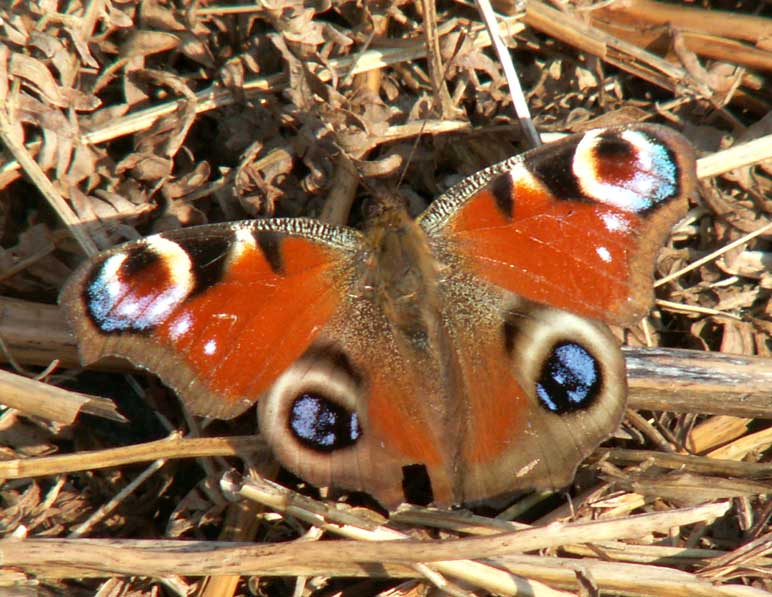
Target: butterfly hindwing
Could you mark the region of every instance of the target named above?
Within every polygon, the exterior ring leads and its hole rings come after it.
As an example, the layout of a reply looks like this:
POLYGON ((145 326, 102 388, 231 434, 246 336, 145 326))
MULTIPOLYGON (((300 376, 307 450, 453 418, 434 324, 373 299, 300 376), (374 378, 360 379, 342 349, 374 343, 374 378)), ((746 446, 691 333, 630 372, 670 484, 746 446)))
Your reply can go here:
POLYGON ((437 363, 429 354, 401 342, 390 321, 378 304, 365 298, 353 297, 344 313, 334 319, 311 349, 285 372, 266 396, 258 402, 260 430, 283 465, 313 484, 366 491, 391 508, 405 500, 405 485, 410 467, 421 467, 431 478, 431 490, 437 503, 453 504, 453 484, 447 472, 454 460, 442 415, 450 405, 437 363))
POLYGON ((686 213, 686 198, 696 184, 694 155, 682 136, 659 126, 640 125, 580 134, 511 159, 473 175, 439 198, 419 220, 435 257, 441 263, 444 321, 452 337, 461 372, 466 425, 459 435, 463 448, 458 462, 457 493, 470 500, 529 487, 557 488, 572 480, 577 464, 617 427, 625 409, 627 391, 624 360, 617 342, 603 323, 630 324, 649 310, 652 298, 651 284, 655 254, 674 222, 686 213))
POLYGON ((578 464, 618 426, 624 411, 626 392, 624 361, 616 340, 602 324, 525 299, 460 270, 444 280, 444 322, 454 339, 453 345, 460 372, 464 426, 456 438, 460 446, 454 477, 456 495, 466 502, 473 502, 493 496, 506 495, 517 489, 562 487, 571 481, 578 464))

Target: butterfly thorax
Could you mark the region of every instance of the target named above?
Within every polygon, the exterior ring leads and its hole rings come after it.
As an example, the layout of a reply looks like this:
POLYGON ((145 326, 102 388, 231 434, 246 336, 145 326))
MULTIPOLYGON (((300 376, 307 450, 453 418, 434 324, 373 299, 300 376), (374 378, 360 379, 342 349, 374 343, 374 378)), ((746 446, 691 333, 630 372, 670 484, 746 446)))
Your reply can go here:
POLYGON ((422 345, 436 335, 440 315, 437 288, 437 266, 423 230, 407 213, 401 206, 389 206, 374 219, 366 232, 371 245, 371 260, 369 264, 368 283, 386 315, 413 345, 422 345))

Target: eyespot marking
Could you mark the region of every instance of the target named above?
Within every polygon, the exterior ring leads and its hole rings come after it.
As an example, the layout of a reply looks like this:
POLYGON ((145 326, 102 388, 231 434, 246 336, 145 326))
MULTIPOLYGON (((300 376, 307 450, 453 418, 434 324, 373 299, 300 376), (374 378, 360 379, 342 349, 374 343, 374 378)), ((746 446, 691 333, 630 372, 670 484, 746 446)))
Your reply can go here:
POLYGON ((590 407, 595 398, 599 394, 602 384, 602 375, 596 358, 581 345, 571 342, 561 342, 554 347, 544 363, 536 385, 536 393, 540 404, 549 411, 558 414, 570 413, 590 407))
POLYGON ((145 243, 127 251, 111 255, 92 271, 84 286, 84 300, 87 314, 95 326, 105 333, 129 331, 146 332, 161 324, 189 295, 194 284, 190 259, 186 251, 176 243, 158 236, 148 237, 145 243))
POLYGON ((680 192, 679 185, 678 166, 668 147, 655 137, 641 130, 625 130, 620 133, 611 133, 601 130, 587 132, 576 147, 572 165, 573 172, 583 193, 591 199, 627 212, 642 213, 675 196, 680 192))
POLYGON ((320 452, 330 452, 354 445, 360 438, 362 434, 357 413, 353 411, 349 411, 340 405, 331 401, 319 394, 304 393, 295 399, 289 411, 289 427, 294 436, 307 447, 320 452))

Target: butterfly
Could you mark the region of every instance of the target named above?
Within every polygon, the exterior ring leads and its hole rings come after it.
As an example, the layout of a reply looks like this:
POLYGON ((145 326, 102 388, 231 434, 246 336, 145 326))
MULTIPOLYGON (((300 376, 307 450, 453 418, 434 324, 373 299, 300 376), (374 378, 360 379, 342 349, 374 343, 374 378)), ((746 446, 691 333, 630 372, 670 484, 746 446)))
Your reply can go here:
POLYGON ((158 234, 105 251, 80 266, 63 289, 59 301, 77 337, 84 363, 114 354, 157 374, 197 415, 231 419, 257 402, 259 430, 283 466, 314 485, 365 491, 390 508, 409 497, 419 487, 439 506, 475 502, 529 488, 559 488, 570 483, 580 462, 616 429, 624 413, 627 393, 625 363, 618 343, 605 324, 632 325, 651 309, 654 258, 673 224, 683 217, 696 180, 695 158, 689 143, 675 131, 658 125, 639 124, 588 131, 532 150, 479 171, 448 190, 414 220, 398 200, 385 201, 364 231, 305 218, 269 219, 207 225, 158 234))

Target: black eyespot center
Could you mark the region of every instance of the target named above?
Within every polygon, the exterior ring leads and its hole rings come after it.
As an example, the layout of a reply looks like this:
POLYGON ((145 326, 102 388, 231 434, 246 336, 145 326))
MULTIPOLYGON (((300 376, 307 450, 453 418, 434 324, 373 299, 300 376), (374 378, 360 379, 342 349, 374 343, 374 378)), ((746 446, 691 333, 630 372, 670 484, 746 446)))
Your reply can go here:
POLYGON ((362 431, 357 413, 349 410, 319 393, 305 392, 296 397, 290 408, 288 424, 291 432, 298 441, 310 449, 321 452, 331 452, 354 445, 362 435, 362 431))
POLYGON ((594 149, 595 155, 599 160, 608 159, 618 159, 627 156, 632 157, 634 150, 633 146, 627 141, 614 134, 613 136, 600 136, 594 149))
POLYGON ((541 372, 536 384, 536 393, 540 403, 545 409, 556 414, 562 414, 584 410, 590 407, 602 389, 602 376, 597 359, 583 346, 574 342, 564 341, 556 344, 543 364, 541 372))

